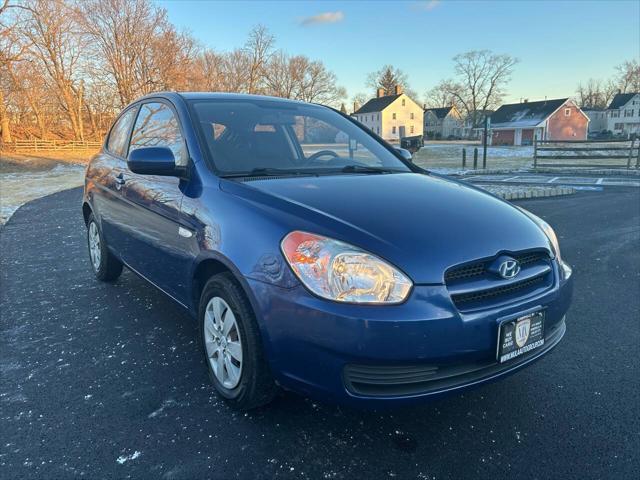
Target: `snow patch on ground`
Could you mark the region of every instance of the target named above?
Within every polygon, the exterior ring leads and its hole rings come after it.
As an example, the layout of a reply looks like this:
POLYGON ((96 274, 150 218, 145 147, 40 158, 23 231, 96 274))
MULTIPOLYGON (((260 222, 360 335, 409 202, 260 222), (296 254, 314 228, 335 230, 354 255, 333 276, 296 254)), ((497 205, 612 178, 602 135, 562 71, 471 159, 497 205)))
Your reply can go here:
POLYGON ((141 452, 136 450, 133 454, 127 455, 119 456, 116 460, 117 463, 122 465, 123 464, 128 461, 137 459, 141 454, 141 452))

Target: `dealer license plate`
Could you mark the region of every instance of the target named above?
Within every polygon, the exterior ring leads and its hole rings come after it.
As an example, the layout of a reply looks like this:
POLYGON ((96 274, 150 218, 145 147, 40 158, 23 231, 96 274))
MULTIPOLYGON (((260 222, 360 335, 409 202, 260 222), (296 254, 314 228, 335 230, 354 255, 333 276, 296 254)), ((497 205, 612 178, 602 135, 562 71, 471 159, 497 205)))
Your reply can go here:
POLYGON ((500 326, 499 337, 498 359, 500 363, 508 361, 531 351, 544 345, 544 312, 536 312, 518 318, 511 321, 503 322, 500 326))

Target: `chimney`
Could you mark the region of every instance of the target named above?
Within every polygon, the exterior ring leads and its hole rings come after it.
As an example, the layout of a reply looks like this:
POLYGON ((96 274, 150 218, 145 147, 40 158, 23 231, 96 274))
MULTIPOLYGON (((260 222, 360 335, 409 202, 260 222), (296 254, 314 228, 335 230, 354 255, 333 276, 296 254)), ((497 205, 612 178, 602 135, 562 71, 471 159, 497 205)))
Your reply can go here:
POLYGON ((353 104, 353 112, 356 112, 357 111, 359 107, 358 102, 354 101, 353 104))
POLYGON ((523 103, 527 104, 525 103, 528 103, 529 99, 525 98, 523 102, 523 103))
POLYGON ((395 95, 399 95, 403 93, 403 89, 402 86, 398 85, 395 85, 395 95))
POLYGON ((385 90, 382 88, 378 88, 377 91, 377 95, 376 93, 377 98, 379 98, 385 96, 385 90))

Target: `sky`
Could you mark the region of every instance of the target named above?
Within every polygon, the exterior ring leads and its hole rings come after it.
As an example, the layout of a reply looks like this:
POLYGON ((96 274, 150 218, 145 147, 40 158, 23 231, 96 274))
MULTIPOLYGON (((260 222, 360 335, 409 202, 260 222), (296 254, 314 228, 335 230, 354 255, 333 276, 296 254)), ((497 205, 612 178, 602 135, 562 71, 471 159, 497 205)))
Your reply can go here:
POLYGON ((471 50, 489 49, 497 53, 507 53, 520 59, 507 90, 506 102, 573 96, 579 82, 590 78, 605 79, 613 75, 615 66, 626 60, 640 57, 640 0, 568 1, 541 0, 535 1, 428 0, 424 1, 229 1, 157 0, 158 4, 167 10, 170 19, 178 28, 188 30, 204 45, 219 51, 227 51, 242 45, 253 25, 264 24, 276 38, 276 46, 291 54, 302 54, 321 61, 337 75, 339 84, 347 89, 349 98, 360 92, 373 94, 366 86, 367 74, 389 63, 408 74, 410 87, 421 96, 441 80, 453 76, 453 55, 471 50))

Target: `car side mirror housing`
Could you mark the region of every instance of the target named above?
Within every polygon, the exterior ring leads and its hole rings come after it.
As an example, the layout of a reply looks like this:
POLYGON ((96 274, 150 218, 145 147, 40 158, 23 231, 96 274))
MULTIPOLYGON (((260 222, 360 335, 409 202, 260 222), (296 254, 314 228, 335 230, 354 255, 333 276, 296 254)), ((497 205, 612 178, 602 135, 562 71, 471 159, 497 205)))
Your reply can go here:
POLYGON ((395 149, 400 155, 403 159, 409 162, 413 161, 412 160, 412 154, 409 150, 399 147, 394 147, 395 149))
POLYGON ((186 173, 186 167, 175 166, 175 158, 171 149, 164 147, 143 147, 130 152, 127 162, 129 168, 132 172, 145 175, 174 176, 181 177, 186 173))

